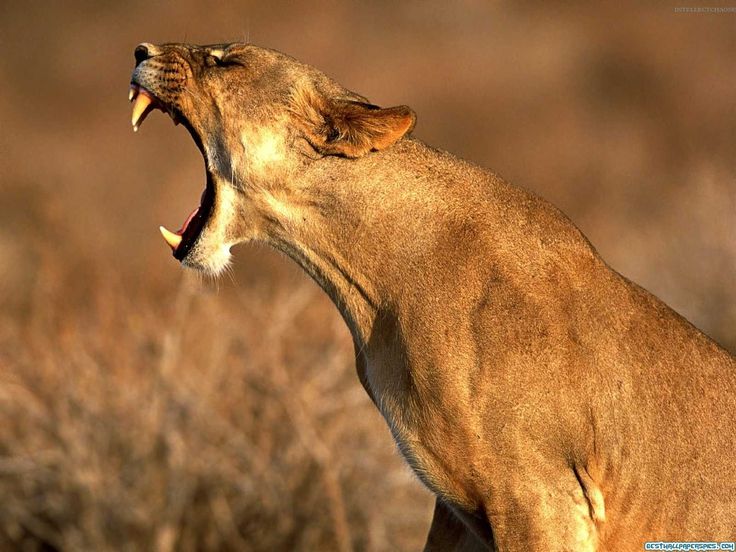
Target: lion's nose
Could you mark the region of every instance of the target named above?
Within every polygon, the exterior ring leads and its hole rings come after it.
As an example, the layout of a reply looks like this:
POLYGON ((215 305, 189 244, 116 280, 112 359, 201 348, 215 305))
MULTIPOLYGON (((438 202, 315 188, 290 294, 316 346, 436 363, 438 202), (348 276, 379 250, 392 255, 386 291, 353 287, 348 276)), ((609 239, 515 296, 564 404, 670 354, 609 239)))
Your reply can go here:
POLYGON ((150 58, 158 54, 158 49, 155 45, 148 43, 144 42, 135 47, 134 54, 137 65, 150 58))

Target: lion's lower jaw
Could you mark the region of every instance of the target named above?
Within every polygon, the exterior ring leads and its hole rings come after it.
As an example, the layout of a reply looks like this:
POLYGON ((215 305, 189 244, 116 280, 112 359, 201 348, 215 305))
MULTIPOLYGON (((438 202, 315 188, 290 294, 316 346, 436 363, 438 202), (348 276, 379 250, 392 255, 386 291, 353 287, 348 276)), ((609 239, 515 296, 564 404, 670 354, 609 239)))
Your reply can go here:
POLYGON ((232 256, 230 252, 231 244, 221 244, 206 254, 201 254, 196 247, 187 257, 182 260, 182 264, 186 267, 199 271, 210 277, 216 278, 222 274, 230 265, 232 256))

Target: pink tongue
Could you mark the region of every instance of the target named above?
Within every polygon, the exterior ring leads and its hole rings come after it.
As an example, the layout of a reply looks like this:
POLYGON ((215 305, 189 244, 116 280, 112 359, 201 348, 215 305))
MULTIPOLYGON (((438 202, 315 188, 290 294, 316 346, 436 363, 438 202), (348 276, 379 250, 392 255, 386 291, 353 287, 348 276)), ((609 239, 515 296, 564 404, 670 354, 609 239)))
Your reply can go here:
POLYGON ((200 207, 199 206, 196 208, 191 212, 182 226, 176 233, 176 234, 182 236, 189 224, 198 212, 200 207))

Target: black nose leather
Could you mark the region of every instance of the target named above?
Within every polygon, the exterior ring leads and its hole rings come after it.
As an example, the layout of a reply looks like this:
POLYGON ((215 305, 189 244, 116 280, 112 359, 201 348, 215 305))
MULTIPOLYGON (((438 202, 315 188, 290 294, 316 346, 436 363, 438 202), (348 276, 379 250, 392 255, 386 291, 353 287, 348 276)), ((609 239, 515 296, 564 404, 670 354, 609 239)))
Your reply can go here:
POLYGON ((147 59, 151 56, 149 47, 144 43, 138 45, 135 49, 134 53, 136 64, 139 64, 147 59))

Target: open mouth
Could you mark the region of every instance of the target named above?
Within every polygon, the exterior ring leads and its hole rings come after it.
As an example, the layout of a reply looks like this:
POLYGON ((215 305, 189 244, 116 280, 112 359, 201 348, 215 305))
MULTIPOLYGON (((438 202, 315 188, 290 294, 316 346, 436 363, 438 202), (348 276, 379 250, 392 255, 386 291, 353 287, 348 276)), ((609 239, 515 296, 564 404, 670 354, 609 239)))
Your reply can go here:
MULTIPOLYGON (((174 257, 180 261, 185 258, 198 239, 212 211, 215 197, 215 189, 210 172, 206 170, 207 176, 205 188, 200 199, 200 205, 191 212, 179 230, 173 232, 162 226, 159 227, 161 234, 172 250, 174 257)), ((133 103, 132 117, 131 121, 133 130, 137 132, 149 113, 157 109, 169 115, 176 125, 181 124, 187 128, 204 157, 204 152, 201 139, 193 127, 183 114, 173 106, 165 103, 148 90, 132 81, 129 93, 129 101, 133 103)))

